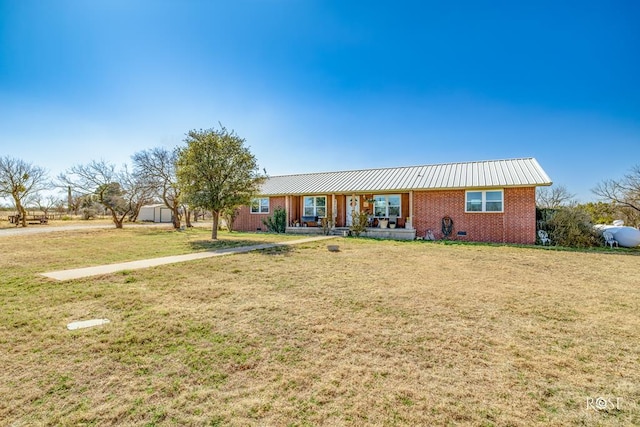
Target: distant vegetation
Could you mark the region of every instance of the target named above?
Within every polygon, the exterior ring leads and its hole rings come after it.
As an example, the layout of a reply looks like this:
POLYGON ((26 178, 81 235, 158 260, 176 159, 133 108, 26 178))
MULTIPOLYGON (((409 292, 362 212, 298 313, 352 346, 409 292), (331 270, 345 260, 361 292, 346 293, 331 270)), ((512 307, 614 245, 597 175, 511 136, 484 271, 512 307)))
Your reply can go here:
POLYGON ((599 184, 592 191, 602 201, 579 204, 574 199, 575 195, 571 194, 566 187, 562 186, 547 187, 539 188, 536 195, 537 213, 537 228, 547 231, 553 243, 560 246, 577 247, 583 247, 596 246, 602 244, 600 236, 594 232, 593 224, 610 224, 617 219, 623 220, 625 224, 636 227, 640 226, 640 166, 636 166, 620 180, 607 180, 599 184))
POLYGON ((0 199, 9 200, 20 217, 22 226, 27 227, 27 210, 36 208, 45 215, 54 212, 80 215, 86 220, 105 213, 110 216, 116 228, 122 228, 124 221, 136 221, 142 205, 160 202, 172 210, 173 227, 180 228, 183 217, 189 227, 191 217, 202 216, 202 210, 210 212, 214 224, 211 238, 216 239, 220 215, 234 211, 240 205, 248 204, 257 191, 264 177, 258 171, 256 159, 245 145, 245 140, 221 126, 220 129, 190 130, 185 139, 186 146, 178 147, 172 150, 158 147, 136 153, 132 157, 133 169, 125 165, 119 168, 115 164, 102 160, 92 160, 85 164, 73 165, 51 182, 45 169, 22 160, 10 157, 0 157, 0 199), (43 197, 42 191, 58 188, 65 195, 43 197))

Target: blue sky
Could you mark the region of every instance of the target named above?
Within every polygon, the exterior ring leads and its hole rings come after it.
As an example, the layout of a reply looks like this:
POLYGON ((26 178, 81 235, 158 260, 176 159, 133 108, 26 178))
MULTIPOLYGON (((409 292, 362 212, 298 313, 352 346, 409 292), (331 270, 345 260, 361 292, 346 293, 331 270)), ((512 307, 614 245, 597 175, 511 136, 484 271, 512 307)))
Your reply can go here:
POLYGON ((604 178, 618 178, 640 161, 640 1, 510 2, 250 0, 218 1, 99 1, 0 0, 0 154, 19 157, 49 169, 53 177, 71 165, 101 158, 120 164, 129 161, 134 152, 157 146, 173 147, 181 144, 187 130, 214 127, 220 122, 246 139, 261 165, 272 175, 306 172, 535 156, 556 184, 563 184, 583 201, 594 199, 589 190, 604 178))

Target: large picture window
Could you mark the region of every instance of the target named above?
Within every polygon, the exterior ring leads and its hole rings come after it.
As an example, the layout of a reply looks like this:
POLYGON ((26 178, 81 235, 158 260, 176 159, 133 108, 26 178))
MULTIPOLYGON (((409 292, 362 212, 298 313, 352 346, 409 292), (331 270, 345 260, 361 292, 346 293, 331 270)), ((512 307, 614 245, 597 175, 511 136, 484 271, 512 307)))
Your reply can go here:
POLYGON ((269 213, 269 198, 253 198, 251 204, 251 213, 269 213))
POLYGON ((304 196, 304 216, 317 216, 321 218, 326 217, 326 196, 304 196))
POLYGON ((399 217, 401 217, 401 195, 374 195, 374 216, 380 218, 387 218, 392 215, 399 217))
POLYGON ((485 190, 481 191, 466 191, 466 212, 503 212, 503 190, 485 190))

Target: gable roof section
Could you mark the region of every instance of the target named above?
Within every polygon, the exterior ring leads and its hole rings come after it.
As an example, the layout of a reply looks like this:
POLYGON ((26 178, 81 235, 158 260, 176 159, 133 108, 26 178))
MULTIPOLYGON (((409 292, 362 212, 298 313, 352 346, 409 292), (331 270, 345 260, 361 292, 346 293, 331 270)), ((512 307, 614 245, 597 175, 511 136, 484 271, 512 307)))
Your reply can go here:
POLYGON ((441 164, 405 167, 372 169, 287 175, 269 177, 262 187, 260 193, 267 196, 286 195, 377 192, 419 190, 531 186, 547 186, 553 183, 534 158, 512 159, 441 164))

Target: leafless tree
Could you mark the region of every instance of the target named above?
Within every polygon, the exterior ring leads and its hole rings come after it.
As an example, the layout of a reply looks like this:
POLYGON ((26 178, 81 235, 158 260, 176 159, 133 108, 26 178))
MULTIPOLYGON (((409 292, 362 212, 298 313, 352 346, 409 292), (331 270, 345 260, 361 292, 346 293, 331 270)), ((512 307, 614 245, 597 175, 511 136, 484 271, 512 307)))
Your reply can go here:
POLYGON ((640 165, 633 166, 631 171, 618 180, 610 179, 600 183, 591 191, 605 201, 608 201, 619 207, 640 212, 640 165))
POLYGON ((141 207, 153 201, 154 191, 153 186, 148 182, 146 177, 134 173, 130 173, 126 167, 124 169, 124 173, 121 173, 121 184, 127 196, 131 209, 129 213, 129 221, 134 222, 137 220, 141 207))
POLYGON ((559 186, 545 187, 538 187, 536 191, 536 207, 541 208, 554 209, 562 206, 566 206, 575 204, 574 197, 575 199, 575 194, 570 193, 568 189, 563 185, 557 185, 559 186))
POLYGON ((55 208, 60 205, 61 201, 60 199, 54 195, 48 195, 46 198, 39 195, 34 199, 35 206, 43 213, 45 217, 48 217, 50 210, 55 208))
POLYGON ((64 187, 71 186, 73 190, 85 196, 93 196, 111 215, 116 228, 122 228, 124 219, 134 208, 132 201, 134 197, 131 193, 129 173, 125 167, 116 171, 116 166, 103 160, 91 162, 85 165, 76 165, 72 167, 65 173, 59 175, 58 179, 64 187))
POLYGON ((154 192, 172 212, 172 220, 174 228, 177 229, 181 227, 181 191, 178 185, 176 173, 176 152, 160 147, 135 153, 132 157, 134 164, 134 171, 141 181, 147 183, 154 192))
POLYGON ((20 216, 21 226, 27 227, 25 202, 39 192, 49 187, 48 173, 45 169, 19 159, 6 156, 7 157, 0 157, 0 197, 11 197, 20 216))

